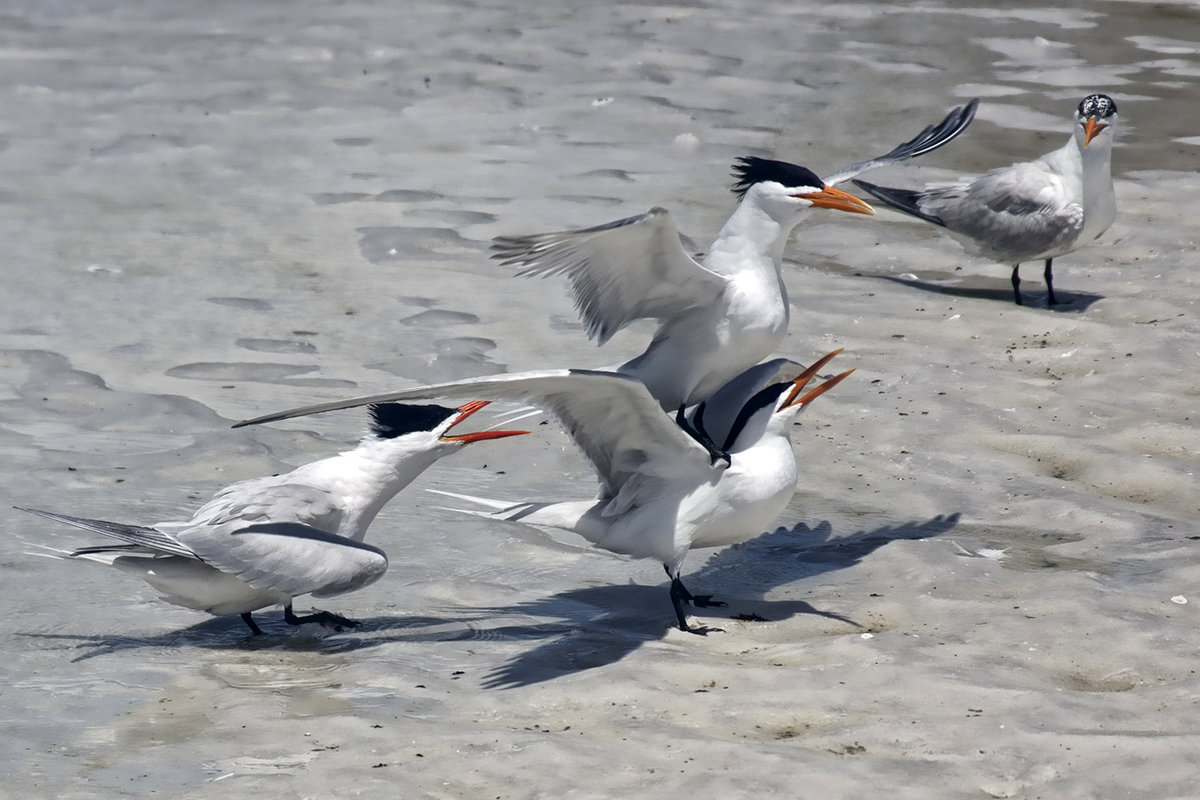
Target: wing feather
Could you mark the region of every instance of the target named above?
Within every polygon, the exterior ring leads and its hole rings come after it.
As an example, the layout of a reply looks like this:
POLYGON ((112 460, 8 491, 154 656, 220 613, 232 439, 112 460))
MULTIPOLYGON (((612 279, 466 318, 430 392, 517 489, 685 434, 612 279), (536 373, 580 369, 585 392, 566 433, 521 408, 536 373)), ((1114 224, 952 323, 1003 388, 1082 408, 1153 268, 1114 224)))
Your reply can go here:
POLYGON ((970 238, 982 253, 999 258, 1021 258, 1024 253, 1035 254, 1051 250, 1074 240, 1083 228, 1083 209, 1079 203, 1063 201, 1071 196, 1060 176, 1039 160, 990 171, 969 183, 929 187, 920 202, 921 210, 938 216, 948 230, 970 238))
POLYGON ((133 545, 155 553, 175 555, 195 559, 195 554, 167 531, 149 527, 130 525, 97 519, 83 518, 36 509, 14 506, 19 510, 115 538, 129 545, 133 545))
POLYGON ((592 370, 545 370, 481 377, 294 409, 238 423, 237 427, 370 404, 421 399, 480 399, 513 401, 533 404, 557 419, 596 470, 602 485, 602 497, 613 498, 634 475, 666 481, 695 470, 706 472, 713 469, 708 451, 677 425, 672 417, 666 414, 640 381, 618 373, 592 370))
POLYGON ((602 344, 635 319, 666 319, 698 306, 711 304, 725 288, 725 280, 701 265, 683 250, 676 227, 668 211, 657 207, 645 213, 588 229, 523 236, 502 236, 493 240, 493 257, 507 265, 519 267, 517 276, 532 277, 566 276, 570 284, 573 301, 590 337, 602 344))
POLYGON ((883 166, 901 162, 928 153, 950 142, 964 131, 973 119, 980 100, 973 98, 968 104, 952 109, 941 122, 926 127, 915 137, 898 145, 886 154, 870 159, 852 164, 842 168, 824 179, 827 185, 835 186, 869 170, 883 166))
POLYGON ((292 595, 312 594, 318 597, 332 596, 354 590, 372 583, 384 574, 388 564, 386 554, 378 548, 310 526, 289 522, 267 522, 231 531, 219 536, 203 537, 194 543, 195 555, 215 568, 238 577, 256 589, 269 589, 292 595))
POLYGON ((287 520, 328 530, 338 530, 343 513, 342 506, 331 490, 272 476, 252 479, 233 484, 221 490, 187 522, 159 525, 165 529, 176 526, 181 540, 187 541, 187 531, 202 527, 214 528, 224 526, 241 527, 276 520, 287 520))

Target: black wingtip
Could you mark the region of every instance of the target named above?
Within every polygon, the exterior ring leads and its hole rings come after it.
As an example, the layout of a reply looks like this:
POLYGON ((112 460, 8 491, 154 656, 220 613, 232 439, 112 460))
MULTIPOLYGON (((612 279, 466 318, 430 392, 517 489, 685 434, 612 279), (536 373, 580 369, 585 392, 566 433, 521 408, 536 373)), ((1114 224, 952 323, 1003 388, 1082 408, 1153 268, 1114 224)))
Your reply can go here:
POLYGON ((976 97, 964 105, 952 109, 939 123, 928 126, 913 138, 899 145, 881 158, 891 160, 905 160, 919 156, 941 147, 960 135, 973 120, 980 101, 976 97))
POLYGON ((290 409, 290 410, 269 414, 253 418, 241 420, 231 425, 231 429, 235 429, 266 424, 290 419, 300 415, 301 409, 290 409))

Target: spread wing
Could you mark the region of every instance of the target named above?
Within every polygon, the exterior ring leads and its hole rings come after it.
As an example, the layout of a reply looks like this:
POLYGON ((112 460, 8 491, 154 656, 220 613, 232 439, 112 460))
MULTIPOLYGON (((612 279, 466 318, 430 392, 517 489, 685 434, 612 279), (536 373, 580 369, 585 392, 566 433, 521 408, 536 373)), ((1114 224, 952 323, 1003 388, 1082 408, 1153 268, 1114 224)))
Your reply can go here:
POLYGON ((237 427, 376 403, 424 399, 480 399, 513 401, 531 404, 556 417, 595 469, 602 485, 601 497, 614 497, 634 481, 641 492, 658 480, 674 480, 685 475, 704 475, 714 469, 708 450, 675 423, 663 410, 640 381, 618 373, 588 370, 544 370, 468 379, 378 395, 299 408, 238 423, 237 427))
POLYGON ((676 227, 668 211, 656 207, 645 213, 588 229, 523 236, 501 236, 493 240, 494 257, 506 265, 520 267, 516 275, 543 277, 562 274, 569 280, 574 304, 586 326, 588 336, 603 344, 615 333, 635 319, 673 317, 695 307, 710 305, 724 289, 726 281, 700 264, 683 250, 676 227))
POLYGON ((941 122, 926 127, 915 137, 899 145, 884 155, 849 165, 824 178, 827 185, 835 186, 869 170, 887 165, 901 162, 924 154, 941 147, 951 141, 964 131, 973 120, 979 101, 973 98, 968 104, 952 109, 941 122))

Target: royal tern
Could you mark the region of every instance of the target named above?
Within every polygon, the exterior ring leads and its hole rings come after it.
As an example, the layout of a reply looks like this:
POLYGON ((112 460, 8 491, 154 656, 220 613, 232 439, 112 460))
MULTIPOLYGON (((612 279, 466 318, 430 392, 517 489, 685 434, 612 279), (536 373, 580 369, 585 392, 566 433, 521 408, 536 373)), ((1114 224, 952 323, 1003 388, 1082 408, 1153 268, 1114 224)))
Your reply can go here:
POLYGON ((972 120, 977 102, 973 100, 886 154, 842 168, 825 180, 802 166, 754 157, 743 157, 733 166, 739 203, 702 260, 698 262, 683 249, 670 212, 656 206, 645 213, 589 229, 524 236, 502 236, 493 241, 493 257, 519 269, 519 276, 565 275, 589 337, 601 344, 635 319, 657 319, 657 331, 645 352, 614 369, 642 380, 666 411, 699 403, 740 372, 770 354, 786 335, 790 314, 787 289, 781 273, 783 252, 790 232, 812 207, 869 215, 875 213, 867 203, 833 186, 875 167, 900 162, 938 148, 958 135, 972 120))
POLYGON ((145 527, 70 516, 31 508, 21 510, 119 539, 124 544, 87 547, 69 551, 42 548, 55 557, 81 559, 106 564, 141 578, 162 593, 168 602, 217 615, 239 614, 255 635, 263 633, 250 612, 283 604, 285 622, 296 625, 312 621, 337 630, 359 623, 326 611, 296 617, 291 607, 294 596, 329 597, 359 589, 377 580, 388 569, 385 552, 362 542, 369 526, 383 506, 435 461, 473 442, 523 434, 528 431, 492 430, 452 435, 451 430, 488 403, 477 400, 454 410, 434 405, 377 404, 371 407, 371 427, 355 449, 298 467, 288 474, 245 480, 221 490, 188 521, 160 523, 145 527))
POLYGON ((592 370, 547 370, 476 378, 289 410, 237 424, 256 424, 379 402, 472 396, 529 403, 556 417, 595 470, 600 483, 598 498, 577 501, 508 503, 452 494, 496 509, 487 517, 566 529, 577 533, 598 547, 637 558, 652 558, 662 562, 671 579, 670 596, 681 630, 702 633, 688 625, 682 605, 723 605, 706 596, 691 595, 679 577, 688 549, 722 546, 744 541, 768 529, 793 495, 799 472, 789 436, 791 421, 803 408, 854 371, 844 372, 803 393, 807 383, 838 351, 834 351, 807 368, 793 371, 783 359, 733 378, 727 393, 716 392, 710 431, 707 406, 696 408, 695 426, 720 435, 720 447, 729 459, 713 460, 709 447, 698 441, 693 427, 677 425, 638 379, 620 373, 592 370), (745 398, 735 410, 733 397, 745 398))
POLYGON ((1031 162, 1021 163, 955 182, 934 184, 920 190, 881 187, 858 179, 853 182, 889 206, 942 227, 970 253, 1013 265, 1011 279, 1016 304, 1021 305, 1019 263, 1043 259, 1048 306, 1057 304, 1053 286, 1052 259, 1072 252, 1095 240, 1109 228, 1116 215, 1116 203, 1110 165, 1117 113, 1115 101, 1103 94, 1091 94, 1082 100, 1075 113, 1072 134, 1064 146, 1031 162))

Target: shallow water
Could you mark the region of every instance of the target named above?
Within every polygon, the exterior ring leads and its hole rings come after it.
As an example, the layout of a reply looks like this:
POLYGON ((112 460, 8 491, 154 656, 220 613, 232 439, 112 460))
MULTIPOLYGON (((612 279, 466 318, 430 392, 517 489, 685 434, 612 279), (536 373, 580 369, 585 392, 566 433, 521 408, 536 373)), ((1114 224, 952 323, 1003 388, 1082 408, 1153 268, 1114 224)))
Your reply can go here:
POLYGON ((788 247, 793 323, 782 353, 805 362, 838 346, 855 375, 813 406, 794 436, 804 478, 778 529, 742 546, 689 558, 689 583, 730 601, 700 618, 726 631, 702 639, 674 631, 660 566, 598 553, 569 536, 461 517, 427 487, 509 498, 587 497, 595 485, 587 467, 552 424, 517 440, 483 444, 435 466, 384 512, 369 535, 392 559, 380 583, 322 604, 364 622, 362 630, 319 638, 262 614, 268 636, 251 640, 238 619, 214 619, 159 602, 151 589, 116 572, 30 556, 34 544, 70 548, 90 541, 81 532, 0 510, 0 634, 8 644, 0 675, 1 756, 13 797, 256 796, 552 797, 795 795, 797 785, 820 797, 1184 797, 1193 794, 1200 568, 1197 563, 1197 242, 1192 221, 1200 207, 1194 85, 1200 70, 1200 12, 1193 4, 1079 3, 1003 9, 988 3, 695 3, 682 5, 488 2, 378 3, 100 3, 10 3, 0 17, 5 317, 0 322, 0 453, 8 503, 142 523, 184 515, 225 484, 321 457, 354 440, 364 423, 353 411, 234 432, 231 421, 276 409, 423 382, 521 369, 612 364, 644 346, 646 327, 621 334, 600 351, 585 339, 561 283, 515 280, 486 256, 490 237, 597 224, 662 204, 700 251, 731 211, 729 164, 744 153, 794 160, 822 173, 888 149, 971 96, 984 99, 975 122, 954 144, 877 179, 917 183, 1021 161, 1060 145, 1082 95, 1105 90, 1119 102, 1118 221, 1097 244, 1055 262, 1062 306, 1046 310, 1035 268, 1026 267, 1030 306, 1012 305, 1006 267, 973 260, 939 232, 895 214, 805 221, 788 247))

